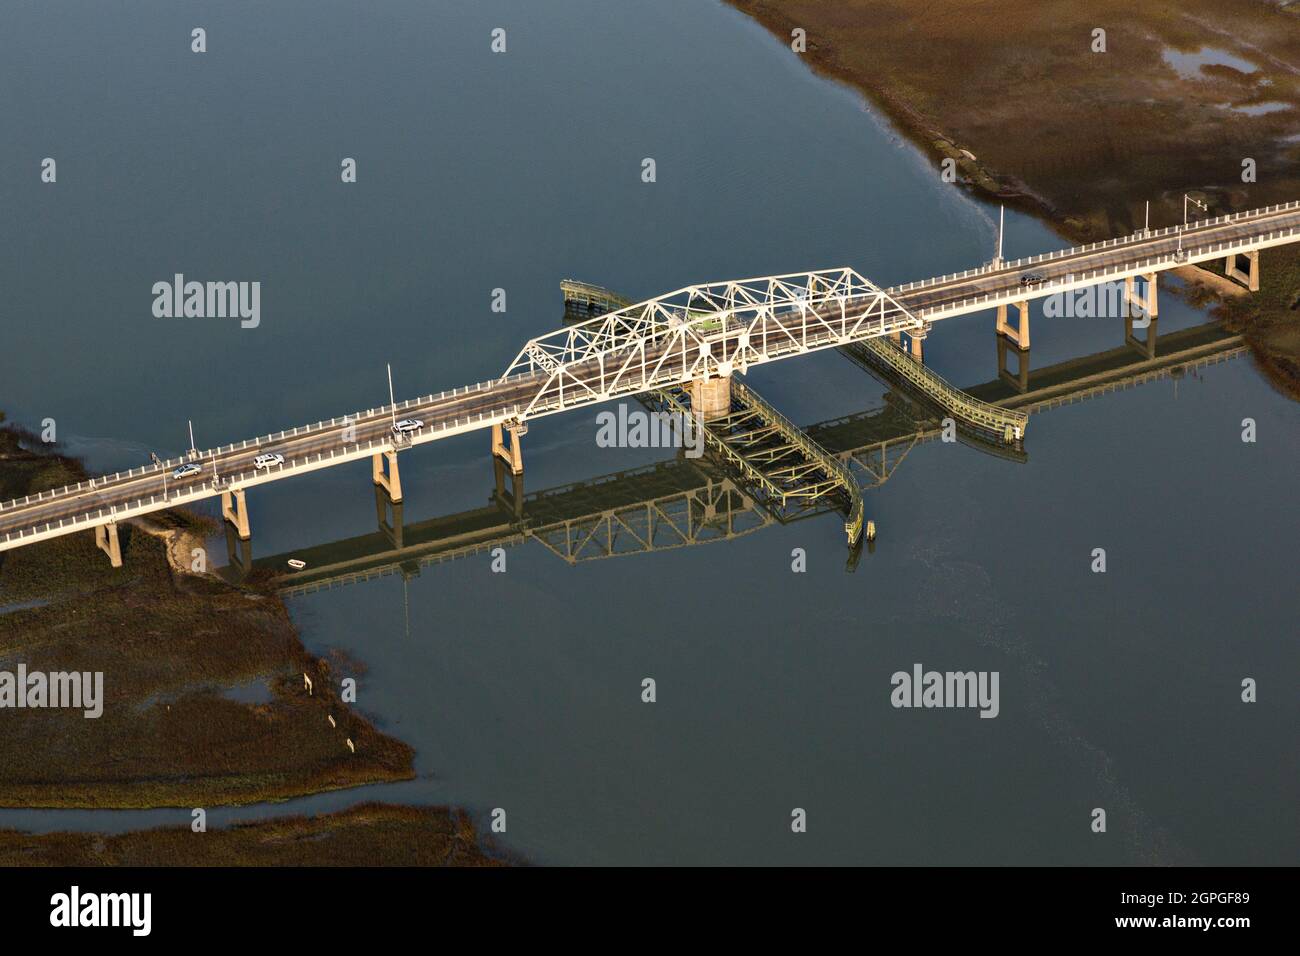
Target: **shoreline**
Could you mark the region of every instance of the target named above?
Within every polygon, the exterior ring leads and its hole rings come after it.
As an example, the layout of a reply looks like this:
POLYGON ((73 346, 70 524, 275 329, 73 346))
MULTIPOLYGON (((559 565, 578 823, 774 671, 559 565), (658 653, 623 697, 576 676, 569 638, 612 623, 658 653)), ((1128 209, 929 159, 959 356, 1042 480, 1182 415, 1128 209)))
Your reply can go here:
MULTIPOLYGON (((1110 39, 1121 70, 1099 73, 1069 18, 1076 11, 1062 0, 1041 0, 1039 7, 1020 0, 965 5, 961 11, 933 8, 918 11, 892 0, 843 0, 842 4, 820 4, 810 0, 724 0, 767 32, 814 73, 854 90, 939 172, 942 160, 953 159, 960 179, 952 184, 980 202, 1003 203, 1038 219, 1071 245, 1130 234, 1144 224, 1135 194, 1149 200, 1152 225, 1179 220, 1184 190, 1210 207, 1202 216, 1300 198, 1300 69, 1262 46, 1279 25, 1290 27, 1295 40, 1277 39, 1274 43, 1300 63, 1300 12, 1250 8, 1237 23, 1244 37, 1214 32, 1207 11, 1185 12, 1178 23, 1166 24, 1151 0, 1133 6, 1134 24, 1111 22, 1110 39), (1184 164, 1178 152, 1188 134, 1179 127, 1184 112, 1163 113, 1159 99, 1106 102, 1106 95, 1139 96, 1135 82, 1156 84, 1166 97, 1186 96, 1199 104, 1217 98, 1287 98, 1293 107, 1261 118, 1233 116, 1230 110, 1202 110, 1208 147, 1184 164), (1259 65, 1253 74, 1213 64, 1192 77, 1180 76, 1148 51, 1176 49, 1192 43, 1243 46, 1259 65), (1123 174, 1135 167, 1132 154, 1094 149, 1091 139, 1109 143, 1108 112, 1095 107, 1100 100, 1131 123, 1133 111, 1152 125, 1152 140, 1136 187, 1123 174), (1017 56, 999 101, 979 101, 979 90, 968 90, 983 67, 1000 79, 997 63, 1017 56), (1067 116, 1050 73, 1062 64, 1074 70, 1081 113, 1067 116), (1249 152, 1269 164, 1270 176, 1247 188, 1238 182, 1240 157, 1249 152), (1004 36, 987 37, 988 21, 1018 15, 1030 18, 1013 46, 1004 36), (985 154, 1008 145, 1030 173, 1006 168, 985 154), (977 53, 979 63, 961 63, 957 82, 941 58, 958 50, 977 53), (1085 144, 1076 150, 1043 140, 1061 137, 1063 128, 1085 144), (796 28, 806 31, 806 52, 791 50, 791 34, 796 28), (1023 62, 1026 53, 1045 61, 1035 72, 1023 62), (1061 51, 1064 36, 1073 36, 1074 47, 1061 51), (1024 132, 1034 123, 1042 126, 1032 138, 1024 132), (1268 120, 1256 130, 1250 119, 1268 120), (1043 96, 1050 106, 1036 112, 1043 96)), ((1300 251, 1281 246, 1261 252, 1262 290, 1251 295, 1208 263, 1173 270, 1187 286, 1168 290, 1246 337, 1256 369, 1280 395, 1300 401, 1300 335, 1293 333, 1300 297, 1300 251)), ((1106 10, 1097 10, 1093 19, 1107 20, 1106 10)))
POLYGON ((1232 1, 1242 10, 1218 11, 1206 0, 1197 0, 1172 23, 1155 0, 1122 6, 1133 22, 1116 22, 1110 3, 1081 17, 1069 0, 954 0, 953 6, 916 9, 900 0, 843 0, 835 5, 809 0, 725 0, 726 4, 759 25, 815 73, 854 89, 930 160, 954 159, 963 186, 980 199, 1000 201, 1039 218, 1073 244, 1120 236, 1141 227, 1143 202, 1150 199, 1153 226, 1177 220, 1183 213, 1183 189, 1211 205, 1203 216, 1300 198, 1300 64, 1300 14, 1232 1), (1212 43, 1253 59, 1254 72, 1246 73, 1212 61, 1196 75, 1182 74, 1167 56, 1197 42, 1213 54, 1212 43), (1110 25, 1106 55, 1089 52, 1087 25, 1095 20, 1110 25), (1187 116, 1197 116, 1210 147, 1189 155, 1187 116), (1213 16, 1230 16, 1241 37, 1214 28, 1213 16), (1249 180, 1240 174, 1243 155, 1258 164, 1257 174, 1249 180), (1136 120, 1143 135, 1130 142, 1117 136, 1136 120), (1289 108, 1251 113, 1263 98, 1289 108), (806 50, 791 49, 794 30, 804 30, 806 50), (1053 71, 1069 70, 1070 82, 1057 82, 1053 71), (1004 29, 1008 20, 1020 22, 1014 38, 1004 29))
MULTIPOLYGON (((846 86, 865 98, 869 105, 879 111, 893 131, 913 145, 928 159, 952 158, 964 175, 962 182, 974 198, 986 201, 1000 201, 1020 211, 1034 216, 1072 243, 1093 241, 1092 236, 1072 234, 1054 206, 1047 198, 1033 191, 1026 183, 987 167, 972 153, 958 144, 953 136, 937 128, 899 94, 881 84, 871 82, 838 59, 833 49, 815 40, 810 29, 807 53, 792 53, 816 74, 846 86)), ((723 0, 727 4, 752 20, 788 47, 792 30, 807 27, 782 10, 750 0, 723 0)))

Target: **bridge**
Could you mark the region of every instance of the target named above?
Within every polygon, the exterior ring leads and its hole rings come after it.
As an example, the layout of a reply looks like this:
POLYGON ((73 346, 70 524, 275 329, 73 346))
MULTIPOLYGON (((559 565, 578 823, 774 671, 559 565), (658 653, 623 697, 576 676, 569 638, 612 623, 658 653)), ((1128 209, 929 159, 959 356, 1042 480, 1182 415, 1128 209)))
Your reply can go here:
MULTIPOLYGON (((422 567, 536 542, 569 565, 734 540, 766 528, 823 515, 839 505, 828 499, 804 498, 783 507, 760 491, 724 457, 713 454, 699 459, 678 458, 525 495, 505 487, 505 463, 494 461, 498 486, 484 507, 404 525, 401 503, 392 503, 382 487, 375 487, 378 531, 253 560, 229 528, 227 537, 232 563, 221 572, 234 582, 256 568, 276 573, 276 588, 285 595, 299 595, 397 574, 417 575, 422 567), (305 561, 304 570, 288 570, 289 558, 305 561)), ((1024 389, 1000 376, 967 390, 1035 413, 1188 372, 1240 356, 1247 349, 1241 336, 1210 323, 1165 335, 1147 353, 1128 345, 1061 362, 1031 373, 1024 389)), ((938 438, 942 427, 923 394, 891 392, 884 406, 808 426, 803 432, 852 470, 862 490, 885 484, 912 446, 938 438)), ((974 440, 967 443, 987 453, 1004 454, 999 443, 974 440)))
POLYGON ((706 423, 732 414, 732 374, 813 351, 906 336, 914 349, 938 320, 995 308, 997 334, 1022 351, 1029 346, 1028 304, 1030 299, 1122 279, 1131 302, 1137 278, 1146 282, 1143 310, 1156 316, 1156 276, 1161 271, 1203 261, 1224 260, 1227 275, 1257 290, 1259 250, 1300 240, 1300 201, 1101 242, 882 289, 849 267, 690 286, 530 340, 500 378, 294 428, 0 503, 0 552, 88 529, 115 565, 122 562, 116 525, 130 518, 220 495, 223 515, 245 540, 251 533, 245 492, 259 484, 370 457, 374 482, 401 501, 398 452, 453 435, 490 428, 492 451, 517 475, 523 470, 520 440, 532 419, 654 390, 688 393, 691 413, 706 423), (422 419, 424 427, 411 435, 395 436, 390 424, 398 417, 422 419), (283 463, 259 470, 253 459, 271 451, 283 456, 283 463), (175 481, 172 469, 189 462, 201 465, 200 473, 175 481), (1016 326, 1006 321, 1009 307, 1020 312, 1016 326))

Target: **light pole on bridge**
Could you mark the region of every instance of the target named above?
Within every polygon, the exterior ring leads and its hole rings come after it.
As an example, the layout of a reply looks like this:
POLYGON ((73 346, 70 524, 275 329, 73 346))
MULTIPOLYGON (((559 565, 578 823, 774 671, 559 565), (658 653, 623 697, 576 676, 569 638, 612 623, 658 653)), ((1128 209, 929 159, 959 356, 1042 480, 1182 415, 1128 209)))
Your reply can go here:
POLYGON ((1000 208, 999 225, 996 254, 992 261, 991 265, 995 267, 1001 267, 1003 260, 1004 218, 1005 218, 1005 207, 1003 204, 1000 208))
POLYGON ((390 395, 390 409, 394 434, 396 434, 395 399, 392 381, 391 367, 391 363, 387 363, 387 368, 388 384, 390 395))
POLYGON ((1175 258, 1180 259, 1183 257, 1184 253, 1182 246, 1182 236, 1188 224, 1188 204, 1189 202, 1194 204, 1204 211, 1208 211, 1208 204, 1202 202, 1186 193, 1184 195, 1184 218, 1183 223, 1178 233, 1177 249, 1175 258))

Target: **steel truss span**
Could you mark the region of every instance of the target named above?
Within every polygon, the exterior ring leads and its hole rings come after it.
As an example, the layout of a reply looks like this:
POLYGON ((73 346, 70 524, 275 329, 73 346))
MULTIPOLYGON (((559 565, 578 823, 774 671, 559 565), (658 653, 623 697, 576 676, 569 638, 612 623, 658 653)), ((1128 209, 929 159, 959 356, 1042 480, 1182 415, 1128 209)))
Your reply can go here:
POLYGON ((787 356, 904 331, 921 335, 925 324, 888 293, 849 267, 691 286, 529 340, 500 380, 535 382, 531 398, 520 405, 520 419, 686 382, 723 376, 787 356))

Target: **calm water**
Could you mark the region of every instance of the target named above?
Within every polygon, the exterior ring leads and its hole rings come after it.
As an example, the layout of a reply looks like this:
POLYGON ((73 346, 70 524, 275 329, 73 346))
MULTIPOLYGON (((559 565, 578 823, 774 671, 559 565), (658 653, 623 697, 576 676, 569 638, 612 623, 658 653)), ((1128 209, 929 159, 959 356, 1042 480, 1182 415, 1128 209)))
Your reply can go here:
MULTIPOLYGON (((866 507, 882 530, 877 550, 847 575, 841 522, 829 516, 709 546, 568 566, 535 543, 508 552, 508 573, 491 574, 487 555, 292 600, 291 610, 312 650, 340 647, 366 663, 359 704, 382 728, 416 746, 418 781, 212 814, 216 821, 379 798, 507 809, 506 845, 536 861, 560 863, 969 863, 1294 862, 1297 852, 1295 547, 1300 520, 1291 506, 1300 410, 1274 393, 1244 360, 1034 417, 1022 465, 942 443, 917 447, 866 507), (890 707, 890 674, 919 662, 932 669, 1000 671, 1001 716, 890 707), (1259 704, 1238 701, 1243 676, 1260 681, 1259 704), (1107 808, 1108 834, 1090 833, 1091 808, 1107 808), (808 833, 790 833, 791 808, 808 810, 808 833), (790 573, 791 549, 807 550, 809 573, 790 573), (1090 573, 1092 548, 1107 549, 1108 573, 1090 573), (658 703, 640 703, 642 678, 657 680, 658 703), (1242 418, 1257 420, 1258 443, 1240 442, 1242 418)), ((108 469, 183 449, 190 417, 202 447, 381 403, 390 361, 400 398, 499 375, 526 339, 560 323, 559 279, 571 275, 644 297, 695 281, 850 264, 882 285, 974 266, 992 255, 995 214, 950 187, 852 92, 814 76, 782 45, 744 17, 710 0, 550 2, 128 6, 9 4, 0 38, 0 101, 5 119, 2 408, 26 424, 53 417, 67 446, 108 469), (153 319, 151 285, 178 272, 198 280, 260 280, 263 322, 153 319), (194 25, 208 28, 208 54, 188 51, 194 25), (38 162, 57 158, 58 183, 40 184, 38 162), (357 158, 358 183, 339 183, 341 158, 357 158), (509 52, 490 54, 489 32, 505 26, 509 52), (640 182, 642 158, 656 159, 658 182, 640 182), (489 310, 496 287, 508 290, 507 314, 489 310)), ((266 555, 372 531, 375 511, 367 468, 356 465, 251 492, 254 553, 266 555)), ((796 421, 809 423, 877 406, 885 388, 832 352, 754 370, 747 381, 796 421)), ((429 445, 402 458, 407 522, 482 506, 493 488, 485 435, 429 445)), ((656 460, 662 452, 597 448, 593 411, 539 420, 524 441, 530 492, 656 460)), ((997 375, 991 314, 944 321, 926 343, 926 361, 953 382, 977 383, 997 375)), ((1120 345, 1119 322, 1034 316, 1035 366, 1120 345)), ((41 829, 188 822, 188 811, 89 814, 8 811, 0 822, 41 829)), ((1039 223, 1008 215, 1008 254, 1029 254, 1062 244, 1039 223)), ((1161 332, 1206 320, 1164 296, 1161 332)))

